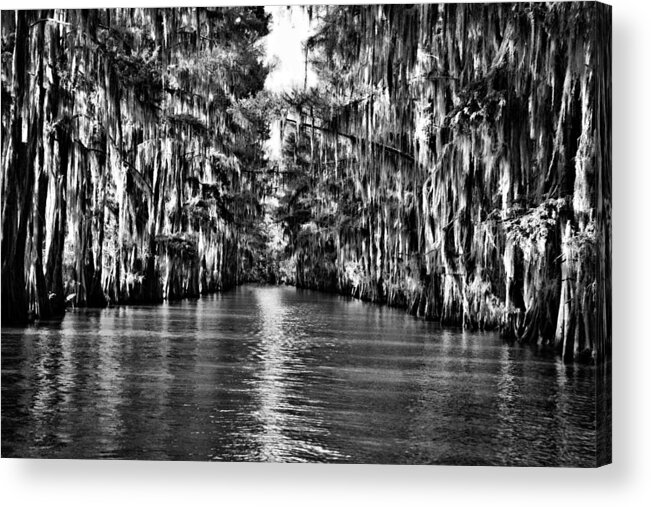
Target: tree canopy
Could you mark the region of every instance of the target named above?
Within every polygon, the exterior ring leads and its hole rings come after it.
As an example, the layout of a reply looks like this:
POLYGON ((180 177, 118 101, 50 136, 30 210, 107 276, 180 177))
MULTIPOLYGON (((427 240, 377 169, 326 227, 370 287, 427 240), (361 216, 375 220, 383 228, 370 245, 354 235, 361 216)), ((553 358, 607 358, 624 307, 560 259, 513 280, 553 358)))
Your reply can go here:
POLYGON ((2 11, 2 23, 3 239, 2 252, 3 322, 27 320, 28 312, 43 317, 62 312, 65 297, 79 305, 148 301, 190 296, 230 286, 242 280, 252 253, 247 251, 247 237, 256 227, 265 186, 256 173, 265 163, 262 146, 267 134, 263 99, 259 97, 267 74, 260 39, 268 33, 269 17, 260 6, 228 8, 198 8, 2 11))
POLYGON ((263 90, 268 73, 261 39, 269 33, 269 15, 260 7, 2 11, 2 323, 61 314, 66 303, 97 306, 197 296, 250 280, 293 283, 406 308, 415 315, 470 329, 498 329, 511 340, 554 344, 565 358, 604 358, 610 351, 611 147, 610 10, 593 2, 558 3, 307 6, 315 30, 305 45, 306 58, 320 78, 316 87, 295 89, 278 98, 263 90), (263 143, 273 134, 283 144, 280 160, 268 161, 263 143))
POLYGON ((473 329, 500 328, 506 337, 523 341, 555 343, 567 358, 608 350, 610 322, 610 26, 608 10, 599 4, 578 2, 546 4, 447 4, 313 7, 316 30, 306 47, 320 78, 320 86, 286 95, 289 111, 283 125, 287 165, 295 174, 284 202, 284 222, 295 254, 298 285, 336 290, 367 299, 405 307, 414 314, 473 329))

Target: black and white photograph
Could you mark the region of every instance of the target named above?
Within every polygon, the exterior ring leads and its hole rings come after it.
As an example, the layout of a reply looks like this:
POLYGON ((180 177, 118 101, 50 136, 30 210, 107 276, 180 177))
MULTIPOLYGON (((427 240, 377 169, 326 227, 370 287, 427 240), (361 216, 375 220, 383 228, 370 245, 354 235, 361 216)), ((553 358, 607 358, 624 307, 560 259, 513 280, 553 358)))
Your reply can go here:
POLYGON ((593 468, 612 463, 612 7, 598 2, 501 3, 263 5, 57 8, 2 10, 1 113, 2 133, 1 458, 109 460, 593 468))

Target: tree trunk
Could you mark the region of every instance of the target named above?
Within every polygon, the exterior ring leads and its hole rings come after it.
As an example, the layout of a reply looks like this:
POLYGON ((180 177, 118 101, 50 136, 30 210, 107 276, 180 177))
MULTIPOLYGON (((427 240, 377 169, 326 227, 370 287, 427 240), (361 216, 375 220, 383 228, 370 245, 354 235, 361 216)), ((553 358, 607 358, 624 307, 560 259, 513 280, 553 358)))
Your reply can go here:
POLYGON ((2 230, 2 324, 24 323, 28 321, 28 305, 25 278, 25 256, 29 214, 31 210, 34 180, 33 163, 36 144, 36 130, 33 121, 34 112, 29 100, 30 88, 30 73, 32 66, 29 32, 30 24, 38 13, 34 11, 16 11, 16 34, 13 61, 13 93, 15 99, 11 130, 11 146, 13 151, 8 161, 5 180, 5 201, 3 205, 2 230))

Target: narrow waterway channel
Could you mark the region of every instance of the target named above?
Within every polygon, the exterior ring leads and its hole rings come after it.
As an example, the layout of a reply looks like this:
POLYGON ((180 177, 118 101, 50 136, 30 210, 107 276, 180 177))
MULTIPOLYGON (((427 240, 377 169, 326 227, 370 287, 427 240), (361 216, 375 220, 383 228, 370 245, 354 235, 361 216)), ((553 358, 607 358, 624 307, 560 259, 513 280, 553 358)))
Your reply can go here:
POLYGON ((594 367, 563 364, 558 358, 530 347, 509 346, 492 334, 455 331, 412 317, 405 312, 332 295, 283 287, 244 286, 232 291, 194 300, 151 306, 70 311, 59 324, 2 329, 2 457, 94 458, 250 461, 590 466, 595 459, 594 367))

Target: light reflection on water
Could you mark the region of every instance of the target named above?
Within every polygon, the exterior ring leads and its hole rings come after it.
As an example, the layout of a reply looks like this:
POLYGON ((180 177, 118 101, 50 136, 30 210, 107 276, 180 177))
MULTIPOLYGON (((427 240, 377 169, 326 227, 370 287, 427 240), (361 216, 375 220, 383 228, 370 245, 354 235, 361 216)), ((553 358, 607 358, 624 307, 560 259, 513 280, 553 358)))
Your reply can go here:
POLYGON ((417 320, 401 311, 319 293, 286 288, 245 286, 228 293, 170 304, 70 312, 61 323, 2 331, 2 457, 94 458, 308 462, 407 463, 588 466, 594 464, 594 368, 565 364, 535 349, 507 346, 495 335, 439 329, 436 324, 417 320))

